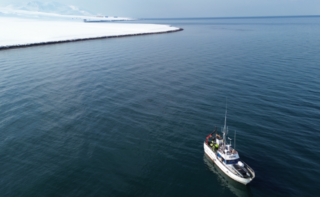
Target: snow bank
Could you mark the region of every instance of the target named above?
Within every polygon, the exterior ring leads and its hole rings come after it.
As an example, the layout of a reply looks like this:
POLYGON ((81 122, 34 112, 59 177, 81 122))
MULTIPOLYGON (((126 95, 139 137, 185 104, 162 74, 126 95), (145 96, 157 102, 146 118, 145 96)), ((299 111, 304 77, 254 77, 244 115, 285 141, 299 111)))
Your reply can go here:
POLYGON ((159 33, 172 32, 181 30, 180 28, 168 26, 169 25, 141 24, 115 23, 86 23, 78 21, 62 21, 42 20, 28 19, 16 18, 0 17, 0 25, 1 29, 0 34, 0 49, 25 46, 34 45, 54 43, 73 41, 90 39, 115 37, 159 33))

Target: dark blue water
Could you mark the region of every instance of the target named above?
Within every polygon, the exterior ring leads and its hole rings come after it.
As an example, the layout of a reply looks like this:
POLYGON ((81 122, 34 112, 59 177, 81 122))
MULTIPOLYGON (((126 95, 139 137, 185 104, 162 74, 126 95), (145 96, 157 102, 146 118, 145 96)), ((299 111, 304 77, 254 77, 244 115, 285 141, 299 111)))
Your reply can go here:
POLYGON ((320 81, 320 17, 291 17, 285 18, 270 18, 159 20, 147 20, 138 22, 168 24, 183 28, 185 31, 175 33, 88 41, 6 50, 0 52, 0 196, 238 196, 318 196, 320 151, 319 147, 320 135, 320 91, 319 87, 320 81), (237 147, 241 157, 256 171, 256 179, 248 186, 237 184, 220 172, 204 154, 203 142, 216 124, 219 128, 223 123, 226 97, 228 101, 228 123, 231 136, 237 131, 237 147))

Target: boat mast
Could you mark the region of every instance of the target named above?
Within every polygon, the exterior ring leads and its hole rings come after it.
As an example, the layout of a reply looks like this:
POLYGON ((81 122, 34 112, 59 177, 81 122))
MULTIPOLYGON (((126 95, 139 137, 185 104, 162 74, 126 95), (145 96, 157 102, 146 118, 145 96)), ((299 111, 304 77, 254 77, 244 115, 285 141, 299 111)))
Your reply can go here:
POLYGON ((226 104, 225 118, 223 132, 223 151, 225 149, 226 139, 227 132, 227 128, 226 124, 227 118, 226 119, 227 115, 227 101, 226 104))
POLYGON ((234 141, 234 151, 236 147, 236 132, 235 130, 234 141))

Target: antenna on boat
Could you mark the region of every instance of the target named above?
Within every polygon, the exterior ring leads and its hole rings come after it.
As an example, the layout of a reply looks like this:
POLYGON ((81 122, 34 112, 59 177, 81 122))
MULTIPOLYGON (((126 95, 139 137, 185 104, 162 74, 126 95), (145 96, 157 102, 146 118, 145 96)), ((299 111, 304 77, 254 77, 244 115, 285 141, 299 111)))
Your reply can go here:
POLYGON ((227 97, 226 100, 226 105, 225 118, 223 132, 223 142, 225 148, 226 141, 226 137, 228 130, 226 125, 227 117, 227 97))
POLYGON ((236 147, 236 132, 235 130, 234 141, 234 150, 236 147))
POLYGON ((225 131, 226 129, 226 125, 227 117, 226 119, 227 115, 227 99, 226 101, 226 105, 225 116, 224 129, 225 131))

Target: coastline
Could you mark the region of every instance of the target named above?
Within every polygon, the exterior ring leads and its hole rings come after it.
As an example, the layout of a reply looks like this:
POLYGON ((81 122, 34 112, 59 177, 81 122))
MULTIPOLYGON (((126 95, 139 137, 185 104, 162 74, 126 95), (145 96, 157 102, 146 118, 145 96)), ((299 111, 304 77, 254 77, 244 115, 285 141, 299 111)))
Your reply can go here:
POLYGON ((103 36, 95 37, 83 38, 64 40, 54 41, 42 42, 38 43, 20 44, 14 45, 0 46, 0 51, 3 50, 9 49, 22 48, 36 46, 47 45, 64 43, 73 42, 85 41, 90 40, 103 39, 118 38, 125 37, 138 36, 145 35, 158 34, 171 33, 181 31, 183 31, 183 28, 177 28, 179 29, 165 31, 153 32, 139 33, 129 34, 119 35, 103 36))
POLYGON ((0 31, 0 50, 15 48, 53 44, 99 39, 113 38, 133 36, 155 34, 177 32, 183 30, 177 27, 173 27, 169 25, 159 24, 129 23, 94 23, 92 22, 88 23, 80 21, 60 20, 32 19, 12 17, 0 17, 0 26, 4 27, 4 31, 0 31))

